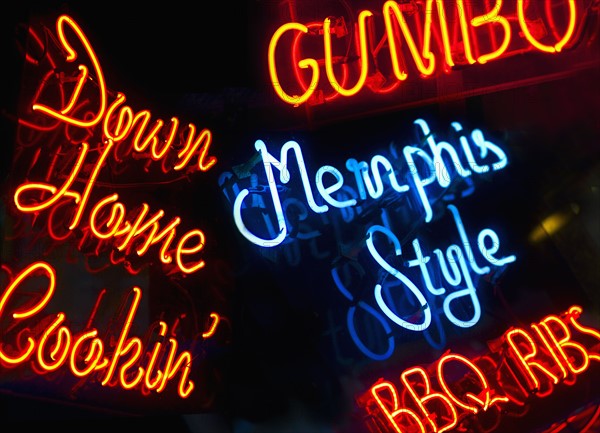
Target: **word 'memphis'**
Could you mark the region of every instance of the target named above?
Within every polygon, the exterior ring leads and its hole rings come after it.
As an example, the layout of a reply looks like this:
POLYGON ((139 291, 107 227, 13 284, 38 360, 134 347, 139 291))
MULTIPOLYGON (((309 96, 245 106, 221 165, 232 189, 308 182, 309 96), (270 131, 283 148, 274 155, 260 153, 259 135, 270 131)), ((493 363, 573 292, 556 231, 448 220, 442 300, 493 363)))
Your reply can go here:
POLYGON ((550 315, 526 329, 513 327, 503 334, 501 338, 489 344, 492 353, 499 356, 485 355, 472 360, 460 354, 448 352, 433 364, 427 367, 417 366, 406 369, 399 376, 404 388, 401 393, 391 381, 380 379, 358 400, 371 416, 369 427, 373 432, 422 433, 429 431, 439 433, 457 428, 465 418, 495 409, 500 417, 508 405, 523 406, 532 394, 542 398, 551 394, 558 383, 573 385, 577 376, 588 369, 591 361, 600 362, 600 331, 580 324, 581 307, 573 306, 561 315, 550 315), (573 332, 577 332, 578 342, 574 337, 573 332))
MULTIPOLYGON (((92 128, 102 123, 102 145, 98 152, 92 151, 88 143, 84 142, 75 150, 78 154, 71 170, 63 184, 58 187, 50 183, 27 182, 19 186, 14 195, 14 201, 20 212, 35 213, 53 207, 64 198, 73 200, 77 206, 68 227, 72 231, 80 225, 94 185, 111 152, 116 162, 120 162, 114 149, 133 133, 132 147, 142 157, 149 157, 155 161, 171 159, 172 169, 178 171, 187 168, 193 156, 198 154, 197 170, 206 171, 216 163, 216 157, 207 155, 213 137, 209 129, 204 129, 197 134, 195 124, 189 124, 187 138, 173 156, 176 137, 183 137, 183 131, 179 131, 179 120, 173 116, 166 140, 159 139, 165 122, 159 118, 149 130, 151 114, 147 109, 134 114, 130 106, 123 106, 126 97, 120 93, 109 106, 107 86, 97 57, 88 40, 80 28, 70 17, 63 15, 57 19, 57 33, 63 48, 67 54, 66 62, 75 62, 78 55, 66 37, 65 26, 69 27, 76 35, 93 67, 95 77, 91 79, 89 68, 82 63, 78 65, 78 72, 69 100, 60 102, 63 107, 56 109, 40 103, 33 104, 33 110, 79 128, 92 128), (98 91, 97 112, 86 111, 77 117, 82 106, 88 107, 90 100, 81 100, 84 88, 98 91), (72 189, 74 182, 91 167, 82 194, 72 189), (90 154, 98 155, 95 162, 88 161, 90 154)), ((126 207, 119 201, 119 195, 115 193, 106 196, 98 201, 89 212, 88 221, 92 233, 100 240, 115 238, 118 251, 129 251, 136 240, 143 240, 135 252, 141 256, 154 244, 161 243, 159 258, 165 264, 173 262, 171 245, 176 235, 176 228, 182 222, 179 217, 172 218, 163 228, 158 223, 165 211, 160 210, 149 215, 149 207, 145 202, 133 217, 127 216, 126 207)), ((193 259, 189 262, 184 262, 184 257, 198 253, 204 248, 205 236, 200 229, 192 229, 180 237, 175 248, 175 259, 179 270, 184 273, 192 273, 205 266, 203 259, 193 259)))
MULTIPOLYGON (((0 365, 14 368, 30 361, 34 371, 44 374, 68 365, 72 374, 79 378, 96 376, 102 386, 119 386, 126 390, 137 389, 144 393, 152 391, 159 393, 165 390, 168 382, 179 376, 178 393, 181 398, 187 398, 194 389, 194 383, 189 377, 192 370, 192 354, 188 351, 179 351, 177 340, 167 334, 168 326, 163 320, 158 323, 158 329, 152 331, 152 338, 147 341, 149 347, 145 347, 141 338, 128 336, 138 309, 142 294, 138 287, 133 287, 127 296, 130 300, 118 339, 112 334, 101 339, 98 329, 91 327, 90 323, 79 333, 74 332, 66 325, 67 317, 63 312, 48 315, 33 326, 27 326, 27 319, 32 319, 49 304, 54 293, 56 282, 56 271, 48 263, 39 261, 29 265, 16 276, 0 297, 0 320, 7 325, 2 326, 0 345, 0 365), (47 287, 40 293, 32 293, 30 284, 40 277, 48 278, 47 287), (15 336, 11 343, 3 340, 10 336, 15 336)), ((219 317, 214 313, 210 315, 213 322, 208 331, 202 334, 202 338, 209 338, 214 333, 219 317)))
MULTIPOLYGON (((402 151, 404 158, 404 167, 395 167, 384 155, 374 155, 369 163, 351 158, 346 161, 346 168, 353 174, 360 200, 367 200, 367 194, 373 199, 379 199, 387 188, 391 188, 397 193, 408 193, 413 187, 424 214, 424 219, 427 223, 432 220, 433 212, 427 193, 427 189, 436 185, 446 189, 450 184, 452 171, 464 178, 503 169, 508 162, 505 152, 498 146, 487 139, 481 130, 476 129, 471 132, 470 142, 465 136, 462 125, 458 122, 452 122, 452 127, 460 136, 458 145, 453 145, 444 141, 436 141, 426 121, 422 119, 418 119, 413 122, 421 129, 431 155, 422 148, 414 146, 405 146, 402 151), (398 176, 401 182, 404 177, 410 178, 409 184, 400 184, 398 176), (482 160, 489 156, 492 163, 482 164, 482 160), (450 157, 450 165, 443 156, 450 157)), ((262 140, 256 140, 255 147, 262 159, 279 230, 270 229, 272 238, 261 238, 250 231, 243 220, 242 210, 249 207, 244 201, 251 192, 249 188, 242 189, 235 198, 233 213, 236 225, 241 234, 254 244, 265 247, 274 247, 282 243, 288 234, 288 229, 273 167, 280 171, 279 178, 282 184, 288 183, 291 177, 288 165, 288 152, 293 151, 296 158, 306 200, 312 211, 318 214, 327 212, 330 206, 340 209, 357 205, 358 201, 354 198, 343 200, 335 197, 344 186, 344 175, 336 167, 325 165, 318 169, 314 179, 319 196, 328 204, 319 204, 315 201, 300 145, 294 141, 289 141, 281 148, 279 161, 268 151, 267 146, 262 140)))
MULTIPOLYGON (((391 92, 409 77, 407 56, 411 57, 421 78, 431 77, 437 71, 465 65, 483 64, 521 51, 509 49, 515 33, 525 40, 529 48, 546 53, 558 53, 576 38, 577 9, 575 0, 567 0, 564 13, 567 18, 563 29, 558 29, 552 14, 553 5, 551 0, 536 2, 516 0, 515 12, 506 11, 512 3, 496 0, 494 6, 480 15, 473 10, 477 2, 456 0, 454 8, 447 7, 444 0, 402 1, 389 0, 384 2, 379 14, 366 9, 358 12, 354 31, 348 31, 339 19, 328 17, 320 23, 303 24, 298 22, 285 23, 276 30, 271 39, 268 50, 268 64, 271 83, 276 94, 286 103, 298 106, 310 100, 318 89, 322 66, 333 93, 330 99, 338 95, 346 97, 354 96, 367 85, 378 94, 391 92), (302 94, 291 94, 283 88, 276 60, 276 53, 283 43, 286 32, 295 35, 286 53, 292 53, 285 59, 292 64, 302 94), (315 36, 323 40, 322 58, 304 57, 298 55, 300 40, 315 36), (387 45, 390 57, 386 59, 391 65, 391 84, 383 89, 381 83, 386 81, 383 77, 377 78, 377 56, 382 47, 387 45), (335 55, 332 40, 332 34, 339 38, 347 36, 349 46, 345 56, 335 55), (540 3, 549 17, 549 30, 544 27, 540 18, 532 19, 530 8, 540 3), (383 18, 385 30, 381 40, 375 40, 375 17, 383 18), (354 85, 347 85, 350 67, 357 68, 354 85), (478 35, 487 35, 493 43, 485 45, 478 35), (301 77, 300 70, 309 72, 310 77, 307 81, 301 77), (333 69, 341 63, 341 74, 333 69), (433 15, 438 17, 438 24, 434 25, 433 15), (518 22, 518 28, 513 29, 511 23, 518 22), (414 26, 407 25, 413 19, 417 22, 414 26)), ((494 2, 485 2, 488 8, 494 2)))
POLYGON ((327 203, 317 205, 300 145, 294 141, 287 141, 281 149, 279 160, 269 152, 263 140, 255 141, 255 149, 260 152, 277 225, 277 230, 269 220, 266 226, 270 237, 264 238, 252 232, 244 221, 243 211, 251 209, 254 204, 248 196, 256 193, 252 187, 243 189, 236 195, 233 208, 234 220, 241 234, 255 244, 264 247, 276 247, 285 240, 289 232, 273 167, 279 171, 281 184, 287 184, 291 179, 287 155, 292 152, 296 158, 306 201, 312 211, 318 214, 329 212, 330 207, 341 209, 355 206, 369 197, 376 200, 382 197, 387 188, 399 194, 410 194, 413 189, 424 215, 425 222, 432 222, 433 212, 427 192, 429 188, 436 187, 447 188, 451 183, 452 173, 464 178, 504 169, 508 163, 506 153, 497 145, 486 138, 480 129, 473 130, 470 135, 471 141, 466 137, 460 122, 452 122, 452 127, 459 136, 459 144, 436 140, 425 119, 418 119, 413 122, 421 131, 430 153, 420 147, 407 145, 402 150, 403 159, 393 161, 397 166, 381 154, 374 155, 369 162, 348 158, 345 164, 355 182, 360 197, 341 199, 345 180, 343 173, 335 167, 326 164, 317 170, 314 183, 321 199, 327 203), (407 184, 403 183, 404 177, 408 180, 407 184))

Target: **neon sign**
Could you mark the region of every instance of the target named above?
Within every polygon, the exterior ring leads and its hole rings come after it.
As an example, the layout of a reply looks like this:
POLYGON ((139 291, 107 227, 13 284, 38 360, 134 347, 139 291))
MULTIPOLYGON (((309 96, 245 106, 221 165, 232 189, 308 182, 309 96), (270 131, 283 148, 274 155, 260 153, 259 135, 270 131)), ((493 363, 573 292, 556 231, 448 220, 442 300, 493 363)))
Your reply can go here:
MULTIPOLYGON (((138 274, 143 267, 132 263, 132 258, 144 257, 155 247, 165 275, 179 277, 194 273, 206 266, 202 255, 206 239, 202 230, 195 228, 183 231, 181 218, 177 215, 164 222, 167 211, 153 209, 146 201, 129 208, 113 178, 138 168, 143 176, 175 182, 199 171, 205 172, 215 166, 217 159, 209 154, 213 138, 209 128, 200 129, 191 122, 183 129, 177 117, 172 117, 167 128, 163 119, 154 119, 147 109, 136 112, 125 103, 125 95, 108 89, 100 63, 88 39, 75 21, 63 14, 56 21, 56 38, 40 37, 33 27, 29 28, 33 49, 44 53, 38 58, 28 52, 25 57, 41 80, 26 102, 27 109, 18 118, 16 161, 26 164, 24 181, 18 180, 12 196, 18 218, 12 239, 25 243, 30 236, 35 247, 49 247, 42 252, 47 255, 58 245, 77 236, 74 249, 60 250, 61 258, 74 265, 84 255, 86 270, 94 274, 119 263, 132 275, 138 274), (96 192, 102 188, 111 189, 103 196, 96 192)), ((187 313, 180 313, 169 325, 164 312, 141 336, 134 335, 142 300, 142 288, 137 284, 128 285, 120 304, 106 327, 96 324, 100 305, 107 304, 105 287, 100 291, 85 325, 81 326, 64 310, 54 313, 49 305, 55 301, 57 273, 50 261, 36 260, 17 273, 3 263, 2 270, 10 277, 7 286, 0 294, 0 365, 4 371, 23 372, 28 365, 36 375, 48 377, 50 373, 71 374, 78 382, 73 391, 86 383, 137 391, 146 396, 173 389, 181 399, 187 399, 196 388, 193 361, 198 359, 197 345, 214 336, 221 321, 221 315, 210 311, 206 326, 193 324, 191 343, 184 343, 180 328, 187 313)))
MULTIPOLYGON (((443 310, 447 319, 457 327, 467 328, 475 325, 480 319, 481 310, 471 272, 481 275, 488 274, 491 268, 487 265, 479 266, 470 247, 473 243, 467 239, 460 214, 454 205, 448 205, 448 209, 452 214, 457 230, 462 240, 462 245, 452 244, 444 252, 440 249, 434 250, 438 265, 444 278, 444 285, 456 288, 452 293, 448 293, 443 302, 443 310), (452 303, 456 300, 467 297, 472 303, 473 310, 471 318, 459 318, 453 311, 452 303)), ((368 229, 366 242, 370 254, 388 274, 398 279, 411 295, 415 297, 422 315, 420 323, 405 320, 390 308, 383 295, 382 284, 376 284, 374 288, 375 300, 385 315, 398 325, 408 330, 417 331, 425 330, 430 326, 432 318, 431 308, 421 289, 416 286, 413 281, 387 261, 374 244, 374 238, 377 232, 386 237, 392 245, 396 256, 402 256, 400 241, 386 226, 374 225, 368 229)), ((490 266, 501 267, 516 260, 514 255, 498 258, 493 255, 500 249, 499 237, 493 230, 486 228, 479 232, 476 243, 482 256, 490 266)), ((415 258, 406 262, 409 268, 416 267, 420 269, 423 282, 427 291, 436 296, 444 295, 448 290, 444 287, 436 287, 432 284, 429 268, 433 261, 430 256, 424 254, 418 238, 412 241, 415 258)))
POLYGON ((600 361, 598 346, 600 342, 600 332, 581 323, 582 308, 573 305, 569 310, 559 315, 550 315, 526 328, 514 327, 505 332, 497 342, 489 342, 492 353, 472 359, 464 355, 448 352, 430 366, 417 366, 406 369, 400 374, 402 390, 389 380, 379 379, 358 401, 369 414, 368 428, 374 432, 439 432, 460 430, 463 423, 470 422, 471 418, 483 413, 493 413, 498 418, 492 429, 486 427, 485 431, 492 431, 498 426, 503 415, 510 414, 513 407, 523 407, 531 397, 543 398, 549 396, 559 384, 573 385, 577 377, 588 369, 593 361, 600 361))
MULTIPOLYGON (((56 270, 46 262, 35 262, 25 268, 14 277, 0 298, 0 320, 5 323, 0 344, 0 364, 6 368, 15 368, 29 362, 34 371, 44 374, 68 366, 73 375, 80 378, 94 375, 102 386, 119 386, 126 390, 137 389, 144 394, 150 391, 159 393, 165 390, 169 382, 178 378, 178 396, 186 399, 194 389, 194 382, 189 379, 193 357, 190 351, 180 351, 177 339, 167 334, 168 326, 163 320, 158 323, 158 334, 152 329, 153 345, 129 334, 138 309, 142 294, 140 287, 133 287, 127 296, 129 302, 119 336, 101 337, 98 329, 91 326, 93 313, 85 330, 76 333, 68 326, 68 317, 62 312, 51 314, 42 319, 37 317, 52 299, 56 288, 56 270), (47 280, 47 285, 41 290, 34 284, 40 276, 47 280), (31 325, 30 321, 36 319, 39 325, 31 325)), ((208 338, 213 335, 220 317, 213 313, 211 326, 201 337, 208 338)), ((100 294, 97 303, 102 299, 100 294)))
POLYGON ((371 359, 382 360, 390 357, 395 347, 392 326, 415 332, 426 333, 432 324, 443 330, 442 317, 457 328, 471 328, 479 322, 482 313, 476 286, 481 277, 500 273, 517 258, 514 254, 506 254, 498 233, 490 227, 484 227, 472 238, 465 226, 459 209, 451 202, 471 194, 474 189, 474 178, 491 175, 509 165, 506 153, 478 128, 467 133, 459 122, 451 122, 452 140, 433 132, 423 118, 414 122, 418 138, 417 144, 393 148, 390 155, 376 154, 367 162, 348 157, 345 164, 350 176, 330 164, 315 170, 314 183, 300 143, 288 141, 281 148, 279 159, 274 156, 263 140, 257 140, 255 146, 257 153, 250 162, 263 173, 247 173, 246 179, 232 184, 233 174, 223 175, 234 195, 228 197, 232 204, 234 220, 240 233, 252 243, 262 248, 286 247, 302 240, 312 240, 321 234, 316 228, 309 229, 309 212, 315 215, 340 214, 345 222, 364 218, 362 214, 372 214, 371 218, 359 225, 359 239, 350 240, 351 248, 368 250, 369 260, 363 262, 355 253, 353 261, 335 260, 330 273, 336 288, 351 304, 347 313, 346 322, 351 337, 361 352, 371 359), (445 216, 452 219, 444 225, 446 233, 452 233, 453 239, 446 248, 428 247, 429 242, 414 236, 407 250, 403 251, 399 237, 391 228, 419 222, 429 225, 445 216), (377 322, 386 338, 379 349, 368 346, 358 331, 357 319, 359 311, 377 322), (374 264, 380 268, 374 271, 376 283, 372 285, 373 301, 354 294, 351 286, 373 283, 363 277, 374 264), (394 222, 394 214, 405 214, 404 218, 394 222), (301 200, 295 197, 295 191, 301 191, 301 200), (440 197, 448 204, 440 206, 440 197), (367 209, 379 208, 379 213, 367 209))
MULTIPOLYGON (((71 63, 87 58, 92 65, 92 72, 83 62, 76 65, 77 74, 60 84, 60 105, 56 108, 38 100, 31 105, 33 110, 67 125, 90 130, 88 139, 71 150, 76 156, 64 182, 59 186, 44 182, 25 182, 14 192, 14 202, 19 212, 36 214, 48 208, 52 212, 68 200, 76 205, 67 228, 71 231, 85 227, 100 241, 113 239, 117 250, 128 255, 142 256, 155 244, 160 244, 159 259, 164 264, 174 263, 179 272, 189 274, 197 271, 206 265, 200 256, 205 244, 205 233, 199 229, 190 229, 181 236, 176 232, 182 218, 173 216, 165 225, 159 224, 165 213, 162 209, 152 213, 146 202, 133 212, 127 210, 116 193, 106 195, 94 204, 88 214, 87 225, 83 224, 85 212, 95 185, 102 170, 109 162, 122 163, 125 156, 133 153, 132 158, 161 162, 165 172, 186 170, 190 173, 197 170, 207 171, 217 163, 216 157, 208 155, 213 134, 206 128, 197 133, 197 127, 190 123, 185 137, 178 118, 172 117, 169 132, 163 133, 164 120, 158 118, 150 128, 151 114, 149 110, 143 110, 135 114, 129 106, 123 105, 126 99, 120 92, 111 103, 100 63, 88 39, 75 21, 66 15, 58 17, 56 25, 61 47, 67 53, 65 61, 71 63), (75 180, 87 176, 82 193, 73 189, 75 180), (99 133, 98 144, 95 149, 88 142, 99 133), (70 98, 65 97, 65 86, 72 81, 70 98), (69 30, 75 34, 75 40, 69 39, 69 30), (75 50, 78 43, 82 46, 82 51, 75 50), (102 126, 100 131, 92 131, 98 125, 102 126), (190 165, 197 155, 197 165, 190 165), (120 149, 126 144, 130 144, 126 150, 120 149), (96 98, 87 96, 91 92, 96 98)), ((43 99, 43 87, 50 85, 45 80, 35 98, 43 99)), ((51 168, 56 168, 57 161, 53 158, 51 168)), ((28 123, 29 127, 37 128, 35 124, 28 123)))
POLYGON ((346 23, 343 17, 326 18, 319 22, 289 22, 282 25, 273 33, 268 48, 268 65, 270 81, 277 96, 288 105, 299 106, 306 103, 314 105, 332 100, 339 96, 351 98, 367 88, 377 94, 383 95, 395 91, 405 80, 424 79, 477 64, 481 65, 527 52, 556 54, 568 49, 576 40, 583 20, 581 7, 573 0, 533 2, 522 0, 507 2, 500 0, 483 2, 430 0, 403 2, 388 0, 383 3, 380 13, 365 9, 356 13, 356 23, 346 23))
MULTIPOLYGON (((341 209, 357 206, 358 200, 367 200, 367 191, 371 199, 381 199, 385 189, 390 188, 396 193, 407 193, 414 188, 426 222, 432 221, 432 210, 427 193, 428 186, 446 188, 450 185, 450 178, 455 175, 465 178, 491 171, 502 170, 507 164, 507 157, 500 147, 486 139, 481 130, 472 130, 470 142, 462 133, 458 144, 453 145, 444 141, 436 142, 427 122, 418 118, 414 123, 420 128, 429 148, 430 153, 416 146, 404 146, 403 152, 404 161, 396 161, 396 167, 383 155, 374 155, 369 163, 350 158, 346 161, 346 168, 352 173, 359 199, 337 199, 344 185, 344 176, 339 169, 328 165, 320 167, 315 174, 315 184, 320 197, 325 203, 317 204, 308 175, 300 145, 294 141, 288 141, 281 149, 279 161, 268 151, 267 146, 262 140, 257 140, 255 146, 263 162, 277 228, 269 230, 271 237, 261 237, 248 228, 243 218, 242 209, 248 208, 245 202, 251 190, 246 188, 239 191, 233 204, 234 219, 238 229, 250 242, 263 247, 274 247, 281 244, 289 232, 283 212, 278 186, 273 173, 273 167, 281 172, 279 178, 282 185, 288 183, 291 177, 288 165, 288 152, 293 151, 296 158, 306 201, 312 211, 318 214, 328 212, 331 207, 341 209), (445 153, 450 156, 450 164, 442 157, 445 153), (409 184, 399 184, 406 177, 409 184), (331 179, 330 183, 325 181, 325 175, 331 179), (386 184, 382 183, 387 176, 386 184)), ((462 132, 462 126, 457 121, 451 125, 458 132, 462 132)))

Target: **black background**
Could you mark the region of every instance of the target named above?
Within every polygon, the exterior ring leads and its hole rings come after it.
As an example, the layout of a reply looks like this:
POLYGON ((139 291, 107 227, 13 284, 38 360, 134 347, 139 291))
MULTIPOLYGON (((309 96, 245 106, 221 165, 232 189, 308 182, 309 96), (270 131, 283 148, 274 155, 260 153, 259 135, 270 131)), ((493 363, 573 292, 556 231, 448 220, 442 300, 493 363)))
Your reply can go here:
MULTIPOLYGON (((26 424, 41 428, 56 427, 89 430, 163 428, 170 431, 303 432, 363 431, 353 412, 350 380, 367 382, 383 375, 394 378, 413 358, 401 352, 383 366, 355 360, 357 365, 343 366, 334 359, 323 335, 327 329, 326 311, 335 307, 330 281, 320 281, 328 266, 314 274, 278 266, 261 259, 235 229, 227 203, 216 186, 217 174, 250 158, 255 138, 281 143, 291 137, 309 142, 318 166, 339 154, 340 160, 369 146, 384 146, 394 136, 404 137, 413 119, 424 114, 440 125, 463 118, 471 127, 483 126, 506 144, 512 165, 464 207, 474 222, 492 219, 505 231, 505 242, 520 257, 504 278, 504 294, 482 299, 486 325, 463 335, 458 333, 448 338, 453 348, 463 348, 468 338, 479 341, 502 334, 510 326, 530 322, 579 302, 597 323, 600 289, 597 270, 600 211, 598 174, 600 125, 599 65, 562 78, 483 95, 475 95, 428 106, 359 116, 350 122, 336 119, 315 127, 300 111, 281 124, 273 114, 282 109, 269 90, 266 62, 266 41, 277 24, 275 2, 266 1, 124 4, 120 2, 18 2, 2 13, 2 66, 3 147, 9 151, 0 159, 3 181, 10 173, 11 147, 15 127, 10 114, 16 112, 23 61, 17 44, 25 37, 23 27, 31 18, 68 13, 83 27, 103 65, 109 87, 126 92, 131 100, 165 115, 179 115, 211 128, 215 134, 214 149, 221 168, 174 191, 158 192, 156 198, 182 210, 186 216, 205 227, 210 241, 209 258, 224 262, 230 278, 222 291, 224 308, 233 325, 215 369, 219 375, 217 404, 211 410, 152 414, 138 409, 115 407, 108 401, 90 407, 49 397, 37 398, 34 393, 5 393, 0 401, 0 414, 15 426, 26 424), (563 234, 535 245, 526 242, 529 234, 548 213, 571 208, 575 202, 581 211, 563 234), (296 282, 286 285, 288 271, 296 272, 296 282), (182 197, 195 197, 194 201, 182 202, 182 197)), ((558 410, 553 418, 539 409, 520 425, 535 431, 567 414, 558 410)), ((171 296, 161 283, 154 279, 156 298, 171 296)), ((422 348, 421 359, 431 361, 440 354, 422 348)), ((548 402, 548 409, 562 406, 556 397, 548 402)))

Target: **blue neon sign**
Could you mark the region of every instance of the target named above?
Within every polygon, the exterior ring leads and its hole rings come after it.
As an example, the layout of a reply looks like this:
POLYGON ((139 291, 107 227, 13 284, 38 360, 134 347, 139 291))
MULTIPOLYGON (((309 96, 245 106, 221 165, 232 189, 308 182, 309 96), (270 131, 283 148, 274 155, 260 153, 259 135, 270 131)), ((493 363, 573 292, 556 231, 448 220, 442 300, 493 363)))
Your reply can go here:
POLYGON ((504 169, 508 163, 507 154, 478 128, 467 133, 459 122, 452 122, 453 138, 444 140, 433 133, 425 120, 418 119, 414 121, 420 141, 398 148, 393 147, 388 155, 377 153, 368 162, 351 157, 346 159, 345 170, 327 164, 309 173, 301 145, 295 141, 284 142, 277 159, 264 140, 256 140, 255 145, 256 153, 251 174, 242 179, 225 172, 221 179, 222 186, 232 205, 235 225, 245 238, 262 249, 285 248, 290 263, 299 264, 299 250, 292 249, 298 240, 311 241, 311 255, 322 258, 331 257, 333 252, 316 248, 316 241, 325 234, 322 229, 309 222, 311 216, 319 216, 325 226, 330 223, 337 238, 341 231, 340 226, 360 217, 368 222, 359 241, 339 242, 338 247, 367 249, 371 261, 379 266, 377 281, 372 290, 374 304, 350 292, 340 276, 338 265, 332 266, 331 275, 336 288, 350 304, 346 317, 348 330, 358 349, 371 359, 384 360, 393 354, 395 345, 391 332, 394 325, 410 331, 423 332, 432 345, 443 345, 445 337, 440 321, 442 317, 457 328, 469 328, 477 324, 481 316, 481 307, 477 293, 477 285, 479 278, 493 271, 501 270, 516 260, 516 256, 505 252, 498 234, 491 228, 483 226, 475 237, 469 238, 459 210, 452 202, 474 193, 476 178, 504 169), (431 224, 444 216, 452 218, 451 232, 454 240, 441 249, 416 235, 409 239, 400 239, 393 231, 393 219, 398 213, 422 224, 431 224), (359 309, 380 324, 388 345, 382 349, 368 346, 357 330, 356 315, 359 309), (428 331, 433 322, 436 326, 440 342, 434 342, 428 331), (459 182, 462 186, 462 192, 454 188, 459 182))

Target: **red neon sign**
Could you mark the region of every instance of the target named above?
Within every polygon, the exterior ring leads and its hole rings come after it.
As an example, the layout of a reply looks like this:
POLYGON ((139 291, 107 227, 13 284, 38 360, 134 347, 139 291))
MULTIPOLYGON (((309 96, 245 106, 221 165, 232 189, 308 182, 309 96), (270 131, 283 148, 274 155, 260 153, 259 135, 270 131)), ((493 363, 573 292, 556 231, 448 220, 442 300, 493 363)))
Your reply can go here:
MULTIPOLYGON (((60 147, 53 157, 44 182, 27 181, 15 189, 14 202, 19 212, 37 215, 44 210, 50 210, 48 232, 54 240, 65 240, 74 229, 85 231, 85 237, 93 236, 102 244, 111 241, 119 252, 125 255, 144 256, 152 246, 159 244, 158 258, 164 264, 173 264, 180 273, 194 273, 205 266, 205 261, 200 257, 205 245, 204 231, 195 228, 180 234, 176 232, 182 221, 177 215, 163 224, 164 210, 151 211, 149 204, 143 203, 136 209, 130 210, 120 201, 118 193, 110 193, 93 203, 91 196, 103 169, 113 162, 121 165, 125 157, 143 161, 147 164, 154 161, 160 162, 163 173, 207 171, 218 161, 208 153, 212 142, 212 132, 206 128, 199 131, 193 123, 188 124, 187 131, 181 127, 178 117, 171 117, 170 127, 163 131, 165 123, 161 118, 153 122, 150 110, 135 111, 125 104, 126 97, 120 92, 111 100, 100 63, 88 39, 75 21, 64 14, 56 21, 57 35, 67 63, 74 63, 77 71, 68 79, 60 75, 59 98, 50 98, 44 90, 53 75, 46 75, 34 96, 33 111, 58 122, 49 127, 25 120, 22 125, 46 132, 64 123, 66 136, 70 127, 86 132, 85 139, 71 148, 60 147), (67 216, 68 232, 59 233, 54 218, 58 208, 67 216), (60 167, 58 158, 61 150, 65 150, 67 158, 66 170, 60 167), (57 185, 51 180, 63 177, 62 185, 57 185), (78 191, 75 185, 85 179, 82 189, 78 191), (41 99, 59 100, 57 106, 41 99), (90 145, 94 140, 97 146, 90 145)), ((42 47, 40 37, 31 30, 34 41, 42 47)), ((49 56, 50 63, 54 65, 56 61, 49 56)))
POLYGON ((582 18, 582 11, 575 0, 545 0, 538 2, 519 0, 512 2, 486 0, 481 2, 432 0, 399 1, 389 0, 383 3, 380 11, 362 10, 356 14, 356 22, 347 27, 343 17, 334 19, 328 17, 319 22, 289 22, 282 25, 273 33, 268 48, 268 66, 271 84, 278 98, 291 105, 314 104, 329 100, 335 95, 351 97, 367 88, 378 95, 394 91, 403 81, 417 77, 424 79, 476 64, 482 65, 500 59, 528 52, 555 54, 568 49, 576 41, 582 18))
MULTIPOLYGON (((33 69, 29 75, 41 79, 37 85, 24 87, 32 90, 18 126, 15 170, 23 173, 23 179, 17 179, 12 195, 17 216, 12 239, 17 239, 25 251, 30 244, 47 255, 66 240, 76 238, 72 245, 59 252, 68 263, 77 263, 82 253, 88 272, 98 272, 118 263, 133 275, 143 269, 134 258, 148 256, 153 246, 167 276, 177 273, 190 274, 203 268, 204 231, 196 228, 182 230, 182 217, 167 217, 167 212, 144 202, 131 206, 125 204, 124 196, 114 179, 138 165, 142 176, 169 183, 185 179, 194 172, 210 170, 218 160, 210 154, 213 137, 210 130, 190 123, 182 128, 176 116, 168 122, 153 118, 149 110, 135 111, 125 103, 125 96, 108 88, 102 68, 91 44, 79 26, 69 16, 63 15, 56 20, 56 37, 43 37, 33 28, 29 28, 30 43, 25 59, 33 69)), ((108 325, 99 325, 99 306, 108 304, 106 288, 99 291, 88 319, 81 325, 68 313, 51 309, 57 291, 56 270, 47 261, 37 260, 18 272, 3 264, 2 269, 9 278, 0 291, 0 370, 20 373, 27 369, 40 376, 70 375, 77 383, 74 390, 86 383, 137 391, 145 396, 174 391, 184 400, 196 389, 193 365, 195 347, 216 334, 221 318, 217 313, 210 313, 205 324, 195 328, 191 343, 182 341, 176 330, 187 314, 181 314, 170 323, 162 315, 138 336, 134 326, 142 308, 142 288, 129 286, 108 325)))
MULTIPOLYGON (((77 60, 78 54, 65 34, 65 26, 73 31, 84 48, 82 55, 92 63, 95 80, 90 79, 89 67, 81 63, 76 66, 79 72, 69 100, 59 108, 53 108, 41 103, 33 104, 32 109, 69 124, 85 128, 93 127, 101 122, 105 138, 117 142, 124 140, 136 128, 133 143, 134 151, 142 153, 150 147, 152 159, 159 160, 170 150, 179 127, 179 119, 171 118, 171 128, 165 143, 160 143, 158 136, 165 122, 161 119, 156 120, 151 130, 147 131, 151 116, 150 110, 143 110, 134 115, 130 106, 124 106, 117 110, 125 101, 125 96, 121 92, 107 108, 108 94, 103 72, 98 59, 88 39, 75 21, 68 16, 62 15, 57 20, 56 26, 59 39, 67 55, 65 60, 70 63, 77 60), (85 115, 78 119, 76 108, 82 96, 84 87, 96 89, 98 96, 96 112, 86 111, 85 115)), ((187 138, 183 149, 177 152, 177 158, 182 160, 172 168, 179 171, 187 166, 194 155, 200 150, 198 161, 198 169, 205 171, 211 168, 216 162, 214 155, 207 159, 207 155, 211 142, 211 132, 207 129, 203 129, 198 137, 195 137, 196 131, 195 125, 189 123, 187 138)))
MULTIPOLYGON (((41 375, 67 367, 75 377, 95 377, 102 386, 118 386, 126 390, 136 389, 145 394, 150 391, 158 393, 163 392, 170 381, 178 381, 177 388, 178 395, 182 398, 188 397, 194 388, 194 382, 190 378, 193 356, 188 350, 181 351, 173 332, 166 334, 169 328, 164 321, 158 322, 158 331, 152 330, 153 344, 138 337, 129 335, 143 292, 137 287, 133 287, 128 294, 128 304, 118 337, 111 336, 100 337, 101 332, 90 323, 104 293, 99 295, 93 312, 85 328, 77 333, 69 326, 67 316, 62 312, 39 318, 40 313, 50 303, 56 288, 56 271, 48 263, 39 261, 28 266, 14 277, 0 297, 0 320, 3 328, 0 343, 0 364, 5 368, 15 368, 30 362, 32 370, 41 375), (48 283, 40 290, 37 283, 42 276, 48 283), (38 325, 31 323, 35 319, 38 325)), ((210 328, 202 334, 202 339, 211 338, 221 317, 212 312, 210 328)))
POLYGON ((591 361, 600 362, 600 331, 581 324, 579 319, 583 310, 578 306, 573 306, 562 315, 550 315, 526 328, 512 328, 503 334, 499 344, 491 344, 494 353, 474 359, 455 353, 447 353, 429 367, 416 366, 404 370, 399 377, 403 386, 400 390, 392 381, 380 379, 358 400, 374 420, 369 426, 373 432, 424 433, 430 430, 437 433, 456 429, 466 417, 496 409, 499 418, 509 405, 520 407, 533 395, 541 398, 551 395, 558 383, 572 385, 577 377, 588 369, 591 361))

